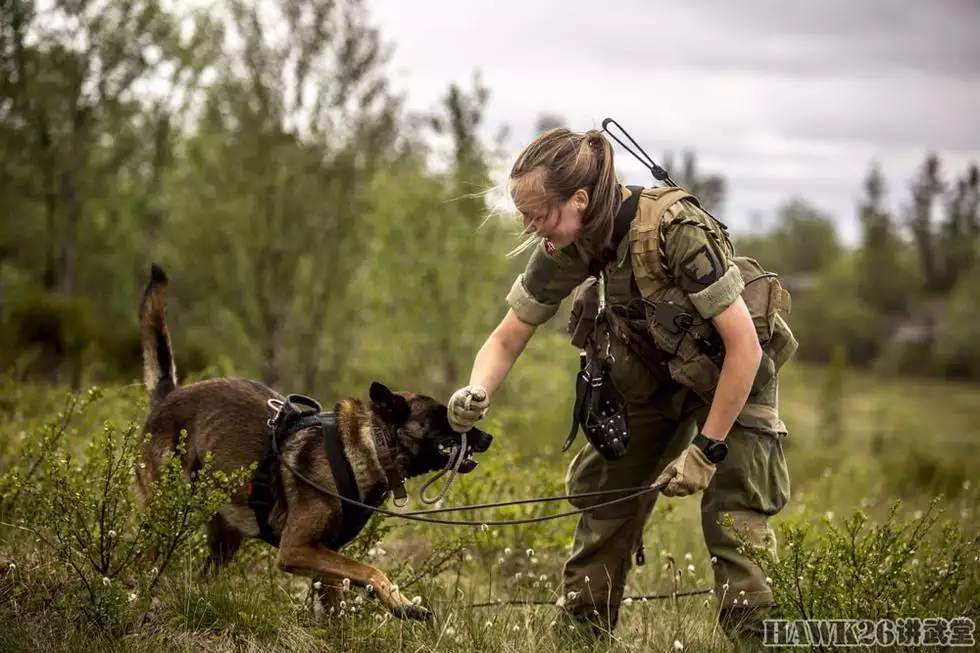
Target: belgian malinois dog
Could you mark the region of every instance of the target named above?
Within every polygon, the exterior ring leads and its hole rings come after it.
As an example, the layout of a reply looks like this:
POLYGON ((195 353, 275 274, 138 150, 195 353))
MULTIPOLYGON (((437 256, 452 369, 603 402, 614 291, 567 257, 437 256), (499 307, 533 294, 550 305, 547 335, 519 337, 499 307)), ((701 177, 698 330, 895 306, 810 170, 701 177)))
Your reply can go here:
MULTIPOLYGON (((137 469, 136 490, 139 499, 145 500, 167 454, 175 449, 182 429, 188 431, 187 451, 181 463, 190 482, 207 451, 212 453, 212 467, 228 473, 259 462, 269 453, 267 425, 285 396, 256 381, 239 378, 215 378, 179 387, 171 339, 166 320, 167 275, 159 265, 153 264, 139 307, 144 382, 151 404, 143 430, 151 436, 142 454, 144 466, 137 469)), ((277 569, 321 581, 317 594, 322 605, 338 602, 340 584, 365 587, 398 618, 431 619, 431 612, 407 599, 380 569, 341 554, 340 549, 362 529, 369 513, 351 528, 343 514, 353 506, 317 489, 300 479, 290 468, 322 488, 340 492, 324 440, 329 436, 324 428, 302 427, 282 440, 271 466, 275 490, 268 514, 263 539, 278 547, 277 569)), ((367 403, 355 398, 344 398, 335 405, 332 416, 347 464, 348 485, 356 486, 356 500, 377 508, 406 480, 456 463, 459 473, 469 473, 477 466, 469 453, 487 450, 493 437, 477 428, 467 432, 467 451, 460 451, 462 437, 448 423, 446 405, 421 394, 389 390, 384 384, 373 382, 367 403), (465 459, 451 458, 446 450, 465 459)), ((207 535, 210 551, 207 569, 212 572, 233 557, 245 538, 258 538, 263 534, 256 511, 249 504, 245 488, 220 509, 208 525, 207 535)))

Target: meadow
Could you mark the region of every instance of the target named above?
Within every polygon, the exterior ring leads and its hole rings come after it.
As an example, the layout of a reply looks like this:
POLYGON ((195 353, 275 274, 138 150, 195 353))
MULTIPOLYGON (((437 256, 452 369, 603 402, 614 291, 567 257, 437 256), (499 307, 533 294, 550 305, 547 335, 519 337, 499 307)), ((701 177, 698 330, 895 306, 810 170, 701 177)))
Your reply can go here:
MULTIPOLYGON (((348 551, 376 565, 436 614, 429 624, 397 620, 360 590, 349 590, 340 615, 314 610, 309 583, 275 570, 273 549, 260 541, 247 544, 228 567, 210 579, 199 574, 205 548, 199 526, 236 479, 215 478, 206 490, 191 493, 174 477, 148 519, 128 501, 131 456, 146 407, 141 385, 96 388, 73 395, 61 389, 9 382, 2 388, 0 562, 0 651, 556 651, 583 645, 554 624, 562 569, 576 517, 518 526, 439 526, 376 516, 348 551), (150 541, 165 542, 169 556, 142 563, 130 555, 150 541), (531 605, 509 605, 506 601, 541 601, 531 605)), ((843 367, 792 363, 783 371, 780 407, 790 433, 784 444, 793 482, 791 503, 775 520, 781 555, 765 567, 787 618, 977 617, 980 592, 976 468, 980 414, 976 387, 940 381, 875 376, 843 367)), ((560 453, 570 407, 571 352, 556 334, 533 343, 511 377, 511 401, 494 407, 485 424, 497 439, 474 473, 457 479, 445 500, 450 505, 562 494, 565 467, 575 451, 560 453), (541 408, 542 397, 556 401, 552 411, 541 408)), ((712 587, 711 565, 701 537, 697 497, 659 500, 645 531, 646 564, 631 571, 620 626, 589 649, 613 651, 732 650, 717 625, 714 601, 708 594, 672 595, 712 587)), ((553 514, 570 508, 561 502, 455 514, 452 519, 497 520, 553 514)), ((409 484, 412 510, 426 507, 417 499, 422 480, 409 484)))

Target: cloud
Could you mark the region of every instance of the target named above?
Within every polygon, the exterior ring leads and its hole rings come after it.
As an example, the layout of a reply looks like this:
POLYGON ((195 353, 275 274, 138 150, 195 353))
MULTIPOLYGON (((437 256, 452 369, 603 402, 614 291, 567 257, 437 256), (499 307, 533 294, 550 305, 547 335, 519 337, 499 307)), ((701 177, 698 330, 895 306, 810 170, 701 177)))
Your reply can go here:
MULTIPOLYGON (((434 108, 451 81, 466 84, 477 69, 492 92, 487 117, 488 137, 504 123, 512 128, 508 149, 515 154, 533 135, 533 126, 542 112, 561 114, 574 129, 598 127, 605 116, 613 116, 658 160, 666 150, 695 149, 704 170, 724 173, 730 186, 724 217, 736 230, 755 212, 770 214, 788 198, 800 195, 836 217, 847 241, 856 235, 855 213, 863 179, 872 161, 879 161, 893 189, 892 208, 907 200, 907 184, 928 151, 938 152, 948 172, 960 174, 969 162, 980 160, 980 87, 980 2, 956 0, 940 3, 895 3, 889 0, 833 0, 802 4, 757 0, 693 0, 658 4, 641 0, 580 4, 550 0, 516 3, 503 0, 429 1, 376 0, 369 6, 395 51, 393 69, 413 108, 434 108)), ((626 181, 646 183, 651 178, 619 150, 619 167, 626 181)))

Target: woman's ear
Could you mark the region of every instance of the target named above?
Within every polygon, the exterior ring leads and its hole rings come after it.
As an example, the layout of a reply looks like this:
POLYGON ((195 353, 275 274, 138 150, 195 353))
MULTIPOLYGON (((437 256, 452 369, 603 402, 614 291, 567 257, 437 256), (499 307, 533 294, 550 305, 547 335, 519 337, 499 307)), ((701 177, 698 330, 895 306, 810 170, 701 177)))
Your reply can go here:
POLYGON ((576 209, 583 212, 588 208, 589 202, 589 195, 587 190, 579 188, 581 189, 576 190, 572 197, 572 200, 576 209))

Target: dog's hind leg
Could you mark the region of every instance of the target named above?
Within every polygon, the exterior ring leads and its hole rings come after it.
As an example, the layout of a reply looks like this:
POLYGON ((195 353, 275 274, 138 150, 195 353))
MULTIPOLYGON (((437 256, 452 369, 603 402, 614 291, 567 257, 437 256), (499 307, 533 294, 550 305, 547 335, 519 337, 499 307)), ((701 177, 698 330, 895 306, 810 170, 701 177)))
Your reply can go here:
POLYGON ((207 525, 207 539, 210 551, 204 570, 205 575, 214 573, 232 559, 241 545, 243 538, 242 534, 228 523, 220 514, 216 514, 207 525))

